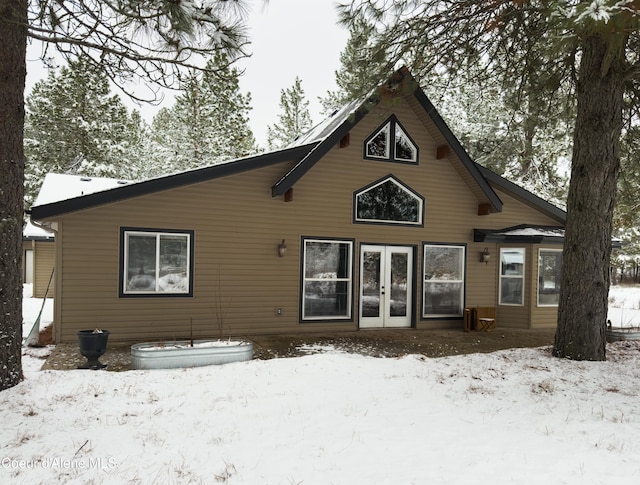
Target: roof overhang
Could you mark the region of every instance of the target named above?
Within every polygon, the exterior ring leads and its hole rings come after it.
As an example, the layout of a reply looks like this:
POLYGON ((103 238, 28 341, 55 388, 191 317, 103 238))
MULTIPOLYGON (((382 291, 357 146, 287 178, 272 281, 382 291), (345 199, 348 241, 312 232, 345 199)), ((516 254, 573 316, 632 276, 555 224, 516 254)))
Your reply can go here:
MULTIPOLYGON (((564 245, 565 228, 560 226, 552 226, 530 225, 523 224, 502 229, 474 229, 474 242, 501 243, 524 244, 539 244, 564 245)), ((620 239, 614 238, 611 242, 613 249, 620 249, 623 243, 620 239)))
POLYGON ((479 172, 487 181, 513 197, 543 213, 561 224, 566 224, 566 212, 523 188, 488 169, 474 162, 479 172))
MULTIPOLYGON (((380 103, 384 97, 394 97, 402 94, 415 97, 447 142, 452 148, 481 190, 491 206, 493 212, 501 212, 503 203, 483 176, 446 123, 439 114, 418 83, 406 68, 401 68, 392 75, 387 82, 383 84, 364 98, 354 101, 338 112, 318 129, 314 129, 316 139, 321 138, 318 145, 302 160, 294 167, 280 178, 272 187, 272 197, 285 194, 297 182, 374 107, 380 103), (403 86, 402 90, 397 88, 403 86)), ((309 135, 305 135, 305 139, 309 139, 309 135)))
POLYGON ((30 220, 28 220, 23 229, 23 241, 38 241, 51 242, 55 241, 55 234, 53 231, 39 225, 35 224, 30 220))
POLYGON ((492 208, 492 212, 502 212, 503 203, 480 171, 478 166, 470 157, 460 142, 440 115, 430 100, 415 80, 411 76, 411 81, 414 85, 414 89, 413 93, 416 98, 445 139, 447 143, 452 149, 478 185, 486 197, 492 208))
POLYGON ((359 101, 354 101, 338 112, 328 120, 310 131, 313 132, 302 137, 306 140, 311 139, 315 139, 317 144, 303 159, 277 181, 271 188, 272 193, 272 197, 280 196, 284 194, 307 173, 308 170, 312 167, 334 146, 363 118, 367 111, 366 106, 372 104, 372 102, 367 103, 359 101))
POLYGON ((538 244, 551 244, 562 245, 564 241, 564 227, 552 226, 526 225, 524 224, 502 229, 474 229, 474 242, 507 243, 538 244))

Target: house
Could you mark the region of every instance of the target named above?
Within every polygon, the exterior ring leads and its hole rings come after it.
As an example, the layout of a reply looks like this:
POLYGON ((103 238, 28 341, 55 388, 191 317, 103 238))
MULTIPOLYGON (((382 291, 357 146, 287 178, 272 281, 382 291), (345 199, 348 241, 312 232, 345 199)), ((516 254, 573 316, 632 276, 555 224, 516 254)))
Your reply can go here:
POLYGON ((565 212, 473 162, 408 71, 402 68, 366 100, 353 102, 285 149, 72 197, 41 199, 31 209, 31 218, 56 230, 56 289, 54 337, 57 342, 74 341, 78 330, 97 327, 110 329, 112 341, 134 341, 227 335, 350 331, 377 328, 462 328, 465 307, 495 307, 499 326, 529 329, 556 326, 565 212))
POLYGON ((37 298, 54 297, 55 293, 55 288, 53 278, 53 274, 55 251, 55 242, 53 233, 44 228, 34 225, 31 221, 27 221, 23 230, 23 240, 22 245, 23 259, 22 270, 23 282, 32 285, 32 295, 37 298))

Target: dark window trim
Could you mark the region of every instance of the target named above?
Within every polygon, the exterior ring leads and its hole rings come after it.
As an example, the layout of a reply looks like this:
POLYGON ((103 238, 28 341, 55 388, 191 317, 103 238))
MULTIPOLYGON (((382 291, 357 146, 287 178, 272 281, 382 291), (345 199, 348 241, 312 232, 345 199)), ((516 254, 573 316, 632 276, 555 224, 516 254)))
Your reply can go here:
POLYGON ((299 306, 298 318, 299 324, 303 324, 323 323, 327 324, 336 323, 345 323, 354 321, 354 301, 355 257, 354 253, 356 248, 356 240, 353 238, 335 237, 319 236, 301 236, 300 240, 299 283, 299 289, 298 308, 299 306), (307 240, 312 240, 346 242, 351 242, 351 280, 349 317, 325 318, 303 318, 304 299, 305 265, 304 257, 305 257, 304 247, 307 240))
POLYGON ((390 173, 360 188, 353 192, 352 197, 352 224, 363 224, 386 225, 395 227, 400 226, 421 228, 425 228, 426 206, 426 198, 411 187, 390 173), (398 222, 383 220, 378 221, 374 220, 357 220, 357 195, 366 191, 375 186, 384 182, 390 179, 394 180, 399 185, 415 197, 421 201, 421 221, 418 223, 404 222, 398 221, 398 222))
POLYGON ((517 245, 515 246, 500 246, 498 249, 498 276, 497 281, 498 285, 497 292, 497 296, 498 306, 502 306, 519 308, 523 308, 527 306, 527 282, 526 278, 530 276, 527 274, 528 254, 530 249, 533 247, 529 245, 527 246, 517 245), (511 276, 502 274, 502 252, 510 250, 521 250, 523 255, 522 271, 522 275, 511 276), (502 303, 502 279, 506 277, 508 279, 521 279, 522 283, 522 288, 521 303, 502 303))
MULTIPOLYGON (((537 247, 537 273, 536 296, 536 308, 556 308, 559 306, 559 302, 550 304, 546 303, 541 303, 540 300, 541 291, 544 291, 544 286, 541 290, 541 283, 543 286, 544 283, 541 278, 540 266, 543 252, 553 253, 556 257, 560 254, 560 260, 561 264, 560 271, 560 277, 562 270, 562 265, 564 261, 564 254, 563 249, 547 247, 537 247)), ((558 290, 558 296, 559 294, 559 288, 558 290)))
POLYGON ((452 242, 441 242, 421 241, 421 253, 420 292, 420 308, 419 317, 421 321, 448 320, 462 320, 464 317, 464 309, 466 307, 468 272, 468 243, 452 242), (424 277, 425 263, 424 256, 425 246, 451 246, 464 248, 464 266, 463 275, 464 279, 463 284, 463 302, 462 300, 463 315, 459 316, 423 316, 425 287, 424 277))
POLYGON ((155 228, 141 227, 120 227, 119 242, 119 251, 118 286, 119 284, 118 294, 119 298, 176 298, 193 297, 194 290, 193 286, 194 278, 194 252, 195 230, 186 230, 155 228), (176 234, 188 234, 190 242, 189 247, 190 254, 189 261, 189 292, 185 293, 124 293, 124 276, 125 270, 124 266, 125 242, 125 232, 146 232, 155 234, 159 233, 176 234))
POLYGON ((392 114, 386 120, 373 130, 371 134, 364 140, 363 147, 363 159, 372 161, 398 163, 412 165, 419 165, 419 147, 408 131, 398 119, 396 115, 392 114), (389 142, 389 157, 375 157, 367 155, 367 144, 388 124, 390 125, 389 142), (412 145, 415 150, 415 161, 413 161, 402 159, 397 159, 395 155, 395 144, 396 126, 399 126, 412 145))

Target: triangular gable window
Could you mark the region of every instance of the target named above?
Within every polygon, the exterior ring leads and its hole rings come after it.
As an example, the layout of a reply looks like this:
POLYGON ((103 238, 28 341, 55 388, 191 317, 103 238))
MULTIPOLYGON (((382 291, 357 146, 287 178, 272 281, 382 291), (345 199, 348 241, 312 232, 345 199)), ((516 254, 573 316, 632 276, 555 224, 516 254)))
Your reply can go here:
POLYGON ((379 223, 413 225, 423 226, 424 198, 394 177, 390 175, 369 185, 354 193, 354 221, 360 223, 379 223))
POLYGON ((411 138, 403 128, 395 116, 392 115, 389 119, 382 124, 370 137, 365 140, 364 151, 364 158, 366 159, 418 164, 418 148, 411 138))

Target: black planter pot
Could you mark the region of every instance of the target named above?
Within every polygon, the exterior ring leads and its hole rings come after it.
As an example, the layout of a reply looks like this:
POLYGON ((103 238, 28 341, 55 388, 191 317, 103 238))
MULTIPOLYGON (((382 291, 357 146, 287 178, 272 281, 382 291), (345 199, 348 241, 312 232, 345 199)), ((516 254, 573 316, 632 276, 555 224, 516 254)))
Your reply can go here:
POLYGON ((77 333, 79 341, 80 353, 87 358, 87 362, 77 368, 82 369, 89 369, 96 370, 105 368, 107 364, 101 364, 98 359, 105 353, 109 334, 109 330, 103 330, 100 332, 96 332, 93 330, 82 330, 77 333))

